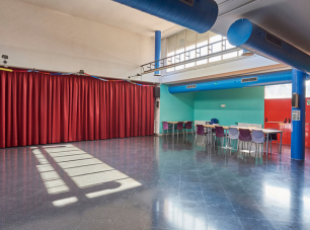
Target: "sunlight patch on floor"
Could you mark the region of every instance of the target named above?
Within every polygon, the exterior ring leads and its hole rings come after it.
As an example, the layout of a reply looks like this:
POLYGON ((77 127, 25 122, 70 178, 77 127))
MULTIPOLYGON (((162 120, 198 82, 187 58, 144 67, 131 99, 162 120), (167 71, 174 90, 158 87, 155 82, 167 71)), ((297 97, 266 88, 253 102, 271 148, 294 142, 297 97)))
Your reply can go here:
POLYGON ((62 207, 76 202, 79 200, 75 197, 70 197, 68 198, 57 200, 52 202, 54 206, 58 207, 62 207))
POLYGON ((31 150, 39 162, 40 164, 36 166, 38 170, 46 188, 47 192, 50 194, 55 194, 64 193, 70 191, 69 187, 64 182, 59 175, 49 163, 49 162, 43 154, 39 149, 37 149, 31 150))
MULTIPOLYGON (((85 197, 93 198, 118 192, 141 186, 141 183, 129 177, 125 174, 119 171, 108 165, 84 151, 70 144, 58 147, 60 146, 47 146, 43 147, 50 157, 54 159, 57 163, 78 187, 82 189, 98 186, 107 185, 107 188, 95 192, 87 193, 85 197)), ((45 175, 48 176, 57 176, 55 175, 45 175)))

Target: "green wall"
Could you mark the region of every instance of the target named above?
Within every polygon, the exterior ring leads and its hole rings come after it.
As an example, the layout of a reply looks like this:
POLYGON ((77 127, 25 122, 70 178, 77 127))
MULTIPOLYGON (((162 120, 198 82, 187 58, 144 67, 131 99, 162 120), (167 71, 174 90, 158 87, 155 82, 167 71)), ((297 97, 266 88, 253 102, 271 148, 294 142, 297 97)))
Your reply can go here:
POLYGON ((194 120, 194 101, 195 93, 190 93, 170 94, 168 91, 169 85, 162 84, 160 88, 160 133, 162 133, 162 121, 183 121, 190 120, 188 121, 194 120))
POLYGON ((241 88, 235 89, 217 90, 197 92, 195 95, 194 104, 194 120, 209 120, 216 117, 221 125, 233 125, 237 122, 246 123, 264 124, 264 86, 260 87, 241 88), (221 108, 221 104, 225 104, 227 106, 225 108, 221 108))
POLYGON ((218 90, 205 91, 193 93, 169 94, 168 89, 169 85, 161 84, 160 115, 160 133, 162 133, 162 121, 209 120, 216 117, 221 125, 233 125, 237 122, 247 123, 264 124, 264 87, 255 87, 234 89, 218 90), (226 104, 225 108, 221 108, 221 104, 226 104))

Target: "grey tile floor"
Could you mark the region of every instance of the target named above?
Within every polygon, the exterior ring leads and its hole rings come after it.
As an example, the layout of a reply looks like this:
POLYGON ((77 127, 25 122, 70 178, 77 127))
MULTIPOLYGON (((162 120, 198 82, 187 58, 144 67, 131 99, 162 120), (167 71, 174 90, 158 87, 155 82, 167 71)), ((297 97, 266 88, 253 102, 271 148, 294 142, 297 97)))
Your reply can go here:
MULTIPOLYGON (((84 142, 0 149, 0 229, 47 230, 72 230, 95 229, 114 230, 192 230, 275 229, 279 230, 290 229, 310 229, 310 161, 301 162, 290 160, 290 146, 283 146, 283 155, 272 154, 267 157, 261 153, 242 153, 202 144, 201 140, 195 141, 194 136, 178 137, 145 137, 84 142)), ((309 149, 307 149, 307 158, 309 158, 309 149)))

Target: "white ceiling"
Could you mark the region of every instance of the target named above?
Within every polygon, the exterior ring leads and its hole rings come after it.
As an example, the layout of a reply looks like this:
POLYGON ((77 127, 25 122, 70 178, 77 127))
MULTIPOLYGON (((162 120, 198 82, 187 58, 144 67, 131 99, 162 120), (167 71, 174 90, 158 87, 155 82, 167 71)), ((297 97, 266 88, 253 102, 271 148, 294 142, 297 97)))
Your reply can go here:
MULTIPOLYGON (((310 31, 309 27, 310 15, 310 0, 216 0, 220 7, 219 17, 213 29, 215 31, 226 34, 229 27, 234 21, 242 17, 248 18, 259 25, 265 28, 276 35, 305 51, 310 53, 310 31)), ((182 27, 123 5, 110 0, 20 0, 22 1, 48 8, 75 16, 128 30, 148 36, 153 36, 155 30, 166 31, 165 36, 182 29, 182 27)))
POLYGON ((154 36, 154 31, 159 30, 164 31, 176 25, 164 20, 142 12, 118 3, 111 0, 19 0, 21 1, 33 4, 51 9, 68 14, 79 17, 89 20, 113 26, 131 31, 148 36, 154 36))

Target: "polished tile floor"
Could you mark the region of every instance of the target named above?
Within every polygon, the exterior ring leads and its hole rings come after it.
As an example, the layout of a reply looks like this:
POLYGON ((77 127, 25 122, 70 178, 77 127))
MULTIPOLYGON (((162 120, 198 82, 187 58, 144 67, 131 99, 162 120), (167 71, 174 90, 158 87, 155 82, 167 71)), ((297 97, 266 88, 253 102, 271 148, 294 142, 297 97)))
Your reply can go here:
MULTIPOLYGON (((290 160, 290 146, 283 146, 283 155, 272 154, 267 157, 261 153, 237 152, 203 144, 202 140, 188 136, 179 138, 165 137, 145 137, 97 141, 2 149, 0 151, 0 229, 45 230, 72 230, 95 229, 112 230, 200 230, 285 229, 310 229, 310 151, 307 148, 307 157, 309 161, 301 162, 290 160)), ((276 152, 276 145, 272 151, 276 152)))

